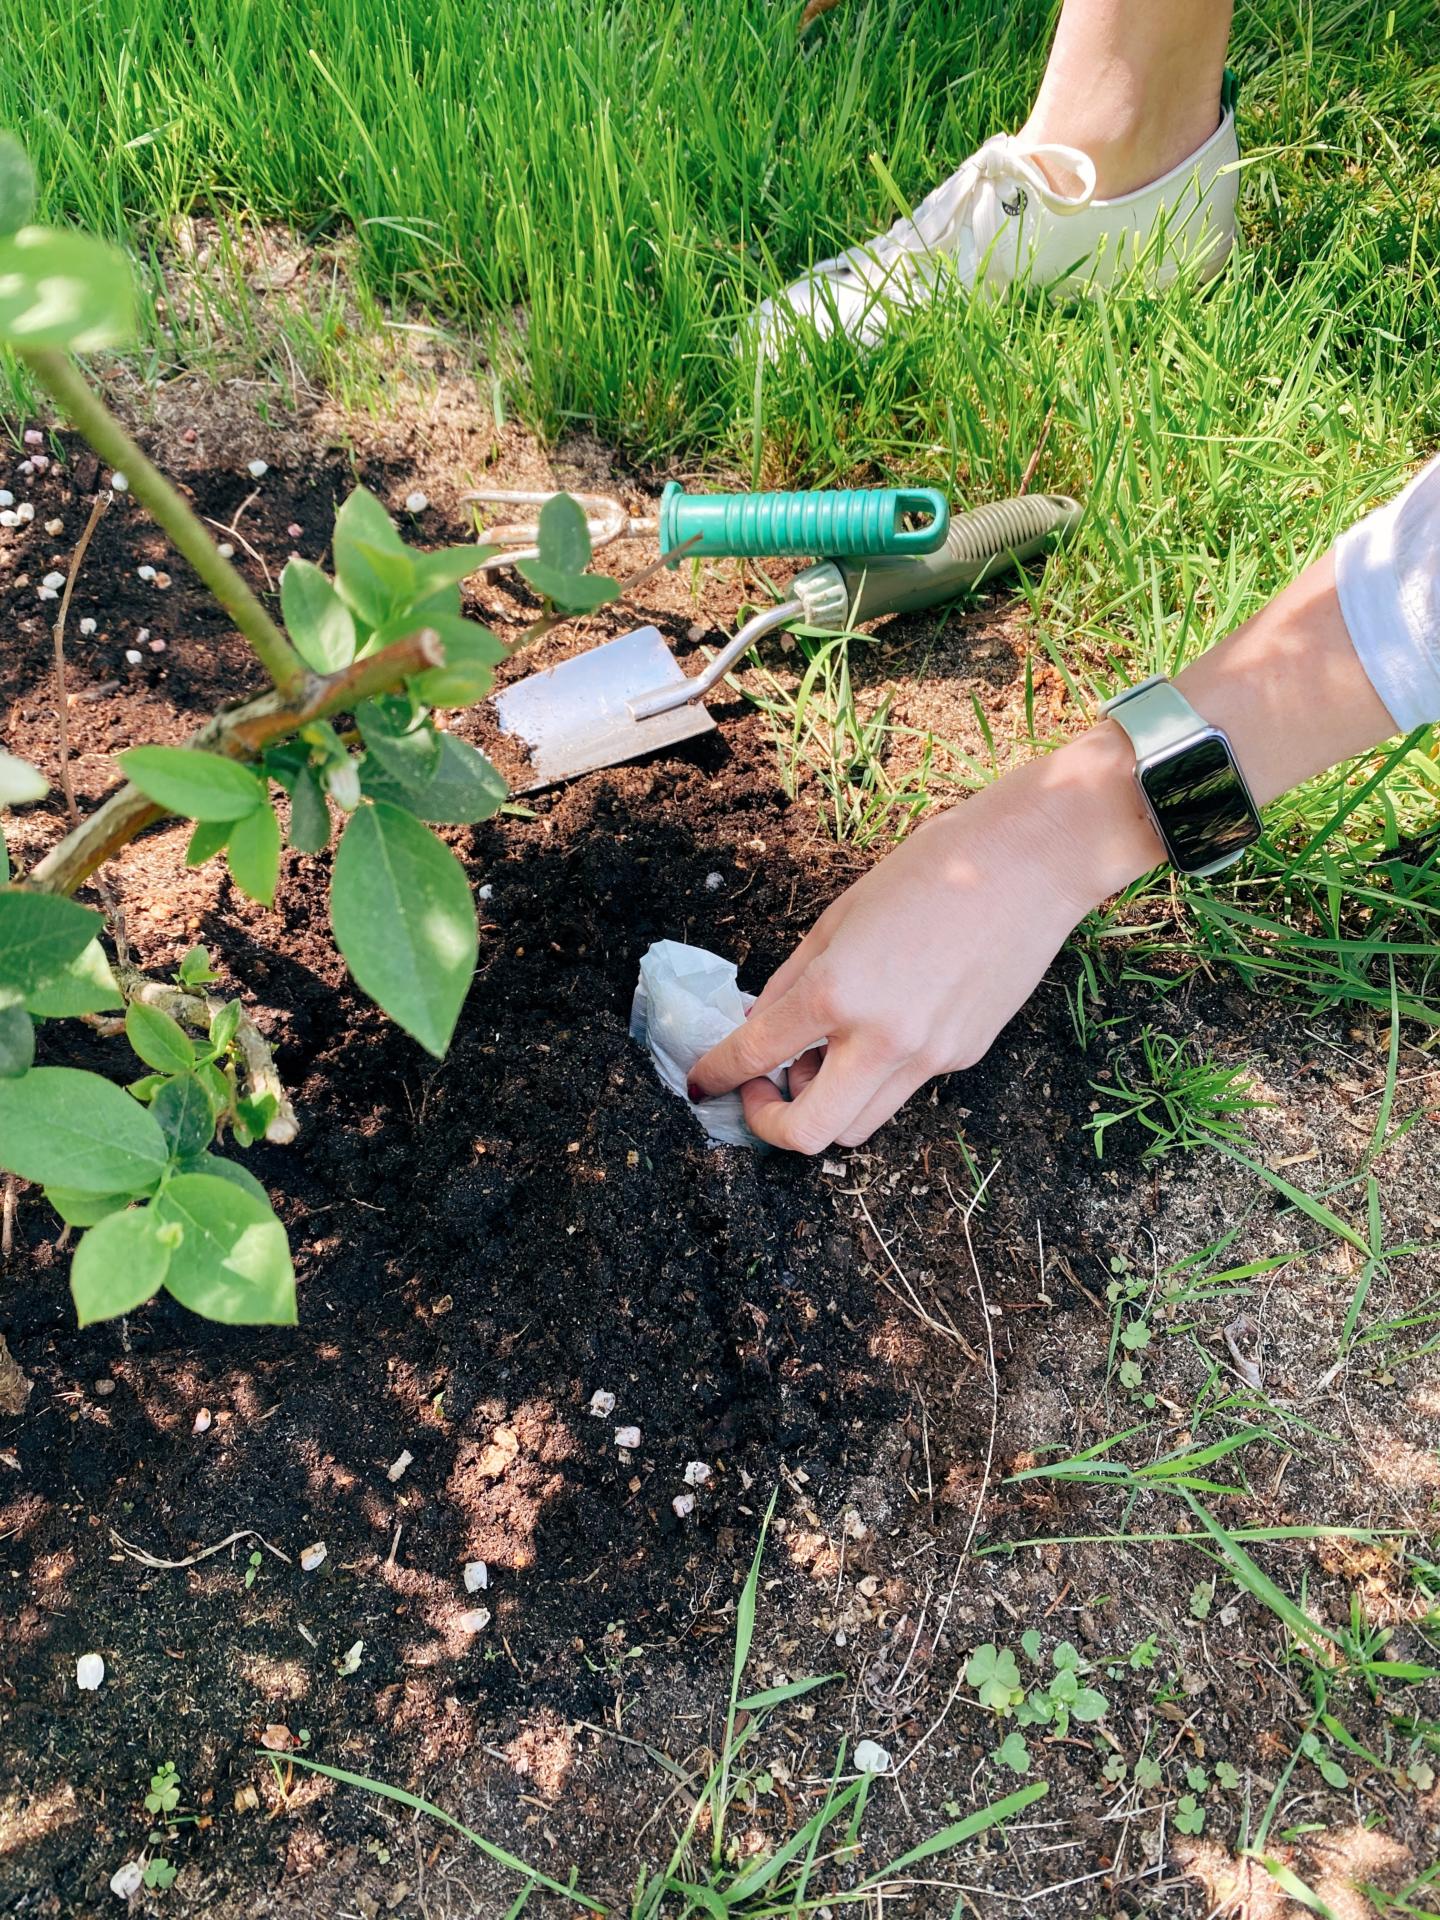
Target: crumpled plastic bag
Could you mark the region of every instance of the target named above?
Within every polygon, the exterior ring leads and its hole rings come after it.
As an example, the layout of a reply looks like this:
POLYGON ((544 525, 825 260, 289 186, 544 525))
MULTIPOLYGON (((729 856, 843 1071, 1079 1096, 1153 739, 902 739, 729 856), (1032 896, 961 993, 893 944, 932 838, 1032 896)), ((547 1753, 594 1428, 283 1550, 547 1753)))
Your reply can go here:
MULTIPOLYGON (((671 1091, 685 1100, 713 1144, 763 1146, 745 1123, 741 1097, 738 1091, 696 1105, 688 1099, 688 1075, 697 1061, 743 1022, 756 997, 738 989, 736 965, 707 950, 676 941, 664 940, 653 943, 642 959, 630 1020, 630 1036, 648 1048, 660 1078, 671 1091)), ((784 1069, 778 1069, 770 1077, 781 1085, 784 1069)))

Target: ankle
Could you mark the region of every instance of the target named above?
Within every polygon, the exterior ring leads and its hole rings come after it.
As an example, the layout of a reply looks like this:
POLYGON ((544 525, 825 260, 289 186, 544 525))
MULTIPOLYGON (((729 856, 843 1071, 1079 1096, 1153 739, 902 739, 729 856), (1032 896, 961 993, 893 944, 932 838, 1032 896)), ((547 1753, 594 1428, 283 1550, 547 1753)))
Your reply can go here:
MULTIPOLYGON (((1103 201, 1118 198, 1147 186, 1183 162, 1211 137, 1219 123, 1219 101, 1190 103, 1186 110, 1161 116, 1132 113, 1126 106, 1106 102, 1101 91, 1088 99, 1069 99, 1057 104, 1047 100, 1044 88, 1018 138, 1025 144, 1055 143, 1072 146, 1089 155, 1096 168, 1095 198, 1103 201)), ((1045 167, 1059 190, 1072 192, 1078 183, 1060 169, 1045 167)))

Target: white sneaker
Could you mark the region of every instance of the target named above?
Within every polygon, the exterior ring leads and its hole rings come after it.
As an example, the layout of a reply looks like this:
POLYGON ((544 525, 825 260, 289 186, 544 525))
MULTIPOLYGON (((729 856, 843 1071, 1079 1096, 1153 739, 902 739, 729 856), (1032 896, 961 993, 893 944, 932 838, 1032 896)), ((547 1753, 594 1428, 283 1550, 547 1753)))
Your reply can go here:
POLYGON ((930 302, 950 279, 972 292, 994 292, 1021 281, 1061 298, 1091 293, 1139 265, 1146 290, 1164 287, 1185 267, 1205 280, 1219 271, 1234 244, 1239 178, 1233 95, 1228 84, 1220 124, 1203 146, 1163 177, 1132 193, 1109 201, 1094 198, 1095 166, 1088 155, 1062 144, 1022 145, 1013 135, 997 134, 890 230, 824 261, 755 310, 765 351, 773 353, 786 333, 845 334, 864 347, 878 343, 892 314, 930 302), (1041 161, 1080 183, 1072 194, 1058 191, 1041 168, 1041 161))

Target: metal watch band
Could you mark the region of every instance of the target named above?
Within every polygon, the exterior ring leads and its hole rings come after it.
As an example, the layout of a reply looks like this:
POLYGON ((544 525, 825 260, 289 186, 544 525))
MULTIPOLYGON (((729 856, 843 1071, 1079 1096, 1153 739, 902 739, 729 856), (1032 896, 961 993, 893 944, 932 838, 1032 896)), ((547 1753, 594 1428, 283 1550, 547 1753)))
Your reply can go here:
POLYGON ((1126 689, 1101 706, 1101 716, 1115 719, 1132 741, 1138 760, 1171 750, 1186 740, 1211 731, 1211 726, 1164 676, 1153 676, 1126 689))

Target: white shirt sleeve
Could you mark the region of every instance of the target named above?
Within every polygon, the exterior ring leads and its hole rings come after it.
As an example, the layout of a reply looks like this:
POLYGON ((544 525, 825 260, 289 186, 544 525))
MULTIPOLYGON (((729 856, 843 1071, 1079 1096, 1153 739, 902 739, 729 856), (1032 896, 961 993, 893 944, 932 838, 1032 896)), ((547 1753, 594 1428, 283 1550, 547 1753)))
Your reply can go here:
POLYGON ((1398 496, 1348 529, 1335 545, 1336 581, 1342 614, 1364 670, 1400 732, 1440 718, 1440 461, 1438 457, 1421 470, 1398 496))

